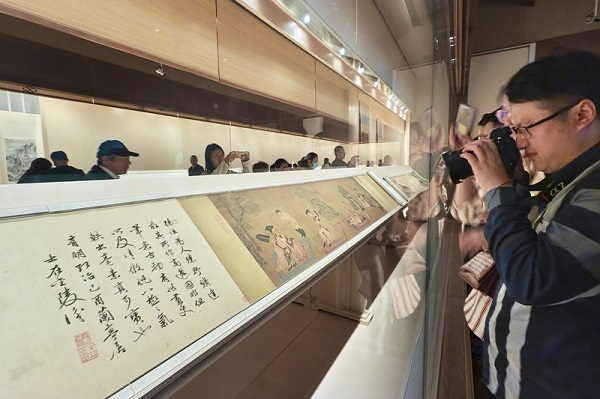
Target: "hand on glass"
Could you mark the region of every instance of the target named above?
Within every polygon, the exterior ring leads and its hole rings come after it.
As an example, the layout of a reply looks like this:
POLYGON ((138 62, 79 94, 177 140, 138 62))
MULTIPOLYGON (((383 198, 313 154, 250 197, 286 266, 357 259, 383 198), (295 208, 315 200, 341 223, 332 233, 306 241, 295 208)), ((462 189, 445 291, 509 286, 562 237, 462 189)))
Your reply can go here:
POLYGON ((506 171, 504 166, 496 144, 489 139, 480 139, 467 144, 462 151, 461 157, 468 161, 474 173, 475 178, 485 194, 493 188, 512 183, 506 171))

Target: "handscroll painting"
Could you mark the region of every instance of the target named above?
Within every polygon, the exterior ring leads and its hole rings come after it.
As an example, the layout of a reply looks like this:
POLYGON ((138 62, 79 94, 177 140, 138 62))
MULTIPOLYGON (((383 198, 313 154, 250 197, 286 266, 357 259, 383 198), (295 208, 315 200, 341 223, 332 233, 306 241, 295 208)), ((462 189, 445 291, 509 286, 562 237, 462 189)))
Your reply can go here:
POLYGON ((379 188, 371 188, 368 192, 356 178, 341 179, 289 186, 211 195, 209 198, 225 220, 275 286, 281 285, 322 258, 387 213, 392 206, 390 198, 379 188), (375 194, 379 199, 372 194, 373 190, 381 190, 375 194))
POLYGON ((35 139, 19 139, 5 138, 4 141, 5 156, 7 171, 8 181, 12 183, 17 182, 19 178, 29 167, 32 161, 37 157, 36 152, 36 143, 35 139))
POLYGON ((401 175, 395 176, 388 176, 384 179, 389 182, 392 186, 394 188, 408 201, 415 197, 417 195, 428 189, 428 181, 417 173, 413 171, 413 172, 401 175))
POLYGON ((186 213, 175 200, 45 216, 0 223, 2 266, 0 312, 3 320, 14 320, 0 330, 0 340, 3 344, 3 359, 0 364, 0 398, 64 397, 91 398, 108 396, 197 340, 247 306, 242 294, 186 213))

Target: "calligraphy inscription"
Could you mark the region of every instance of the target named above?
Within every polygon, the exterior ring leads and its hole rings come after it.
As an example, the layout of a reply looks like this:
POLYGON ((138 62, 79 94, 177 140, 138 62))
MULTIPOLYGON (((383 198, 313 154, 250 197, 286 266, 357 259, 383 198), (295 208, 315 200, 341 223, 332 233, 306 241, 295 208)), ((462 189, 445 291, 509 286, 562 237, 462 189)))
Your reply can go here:
POLYGON ((180 318, 193 314, 208 301, 218 301, 218 288, 203 274, 203 269, 194 252, 176 227, 180 223, 174 217, 155 220, 146 220, 142 223, 120 224, 108 229, 87 231, 83 234, 67 234, 65 238, 67 253, 72 252, 70 257, 49 254, 43 262, 48 264, 46 277, 58 300, 58 310, 64 313, 64 320, 67 325, 93 323, 98 323, 104 334, 99 350, 92 341, 88 331, 75 336, 78 351, 82 364, 99 357, 99 352, 107 354, 112 361, 117 355, 127 352, 129 347, 150 334, 156 334, 156 329, 168 328, 180 318), (67 269, 72 273, 67 276, 67 269))

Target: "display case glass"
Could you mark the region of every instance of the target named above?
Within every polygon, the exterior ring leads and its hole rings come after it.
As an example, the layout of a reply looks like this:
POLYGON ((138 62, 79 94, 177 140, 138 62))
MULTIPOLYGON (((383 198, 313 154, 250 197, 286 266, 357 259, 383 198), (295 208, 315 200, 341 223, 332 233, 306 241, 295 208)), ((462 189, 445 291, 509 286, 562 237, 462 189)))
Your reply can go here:
MULTIPOLYGON (((93 4, 83 20, 65 0, 50 7, 43 1, 13 1, 0 3, 0 42, 10 57, 0 57, 0 205, 2 317, 12 322, 0 332, 7 353, 0 369, 0 397, 59 396, 126 398, 159 395, 164 388, 182 385, 179 376, 213 359, 291 300, 349 317, 362 323, 314 395, 328 397, 349 368, 369 364, 373 380, 391 392, 435 396, 442 332, 436 327, 443 318, 446 270, 438 264, 447 198, 438 161, 448 120, 448 85, 446 67, 432 39, 437 17, 425 9, 418 42, 427 62, 416 67, 368 68, 362 57, 373 59, 370 49, 350 45, 346 54, 309 29, 285 30, 290 13, 276 1, 263 1, 260 13, 249 2, 228 0, 194 2, 178 0, 167 11, 160 2, 124 1, 93 4), (68 154, 70 164, 86 171, 96 164, 99 143, 115 138, 139 154, 119 180, 15 184, 36 160, 60 149, 68 154), (263 160, 271 172, 244 174, 240 160, 232 161, 227 175, 188 176, 189 159, 195 155, 202 166, 211 161, 206 147, 215 142, 225 151, 250 152, 249 166, 263 160), (344 277, 335 280, 344 300, 302 298, 303 293, 337 268, 344 277), (301 166, 281 173, 273 167, 278 157, 301 166), (317 170, 303 170, 302 161, 313 152, 318 158, 317 170), (330 168, 341 146, 345 154, 339 159, 355 167, 330 168), (135 21, 136 29, 124 29, 142 10, 145 17, 135 21), (381 357, 389 357, 388 373, 381 373, 381 357)), ((377 35, 386 23, 372 24, 370 34, 363 19, 355 18, 354 32, 377 35)), ((345 11, 374 15, 371 2, 359 2, 345 11)), ((370 385, 345 378, 345 390, 358 393, 370 385)), ((384 59, 400 58, 400 53, 374 46, 384 59)))
MULTIPOLYGON (((262 176, 232 176, 233 183, 243 178, 243 187, 233 191, 219 176, 207 176, 205 182, 215 182, 211 190, 186 176, 146 178, 104 182, 52 183, 26 186, 8 185, 0 187, 4 199, 1 219, 3 266, 3 319, 19 321, 2 330, 1 337, 10 352, 2 366, 2 396, 38 396, 54 383, 75 396, 126 397, 161 385, 253 323, 258 316, 276 304, 293 298, 314 276, 325 272, 397 214, 402 207, 390 194, 394 190, 362 169, 337 171, 299 172, 262 176), (37 194, 25 204, 20 201, 23 191, 37 194)), ((406 173, 405 168, 389 167, 390 174, 406 173)), ((418 288, 412 279, 409 287, 418 288)))

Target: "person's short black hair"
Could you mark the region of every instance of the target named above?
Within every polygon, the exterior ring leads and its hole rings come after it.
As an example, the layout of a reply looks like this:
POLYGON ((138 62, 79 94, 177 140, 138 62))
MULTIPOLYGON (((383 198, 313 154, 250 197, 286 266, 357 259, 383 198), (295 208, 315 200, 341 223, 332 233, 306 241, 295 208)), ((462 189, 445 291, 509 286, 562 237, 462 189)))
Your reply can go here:
POLYGON ((339 145, 335 147, 334 150, 334 154, 336 154, 340 152, 340 151, 344 149, 344 147, 340 145, 339 145))
POLYGON ((508 82, 504 91, 510 103, 521 103, 533 101, 539 102, 548 109, 558 109, 585 99, 591 100, 598 110, 600 107, 600 58, 597 54, 587 51, 577 51, 545 58, 529 64, 520 69, 508 82))
POLYGON ((281 165, 285 163, 286 164, 289 166, 291 166, 291 164, 284 159, 283 158, 279 158, 271 165, 271 169, 277 169, 281 168, 281 165))
POLYGON ((498 119, 496 115, 496 112, 501 109, 499 108, 490 113, 483 114, 481 118, 478 123, 478 126, 484 126, 488 124, 488 123, 492 123, 495 125, 502 125, 502 124, 498 119))
POLYGON ((68 158, 65 152, 60 150, 59 150, 51 153, 50 156, 51 160, 62 161, 68 161, 68 158))
POLYGON ((269 172, 269 166, 266 162, 262 161, 258 161, 260 162, 257 162, 253 165, 252 170, 253 173, 262 172, 269 172))

